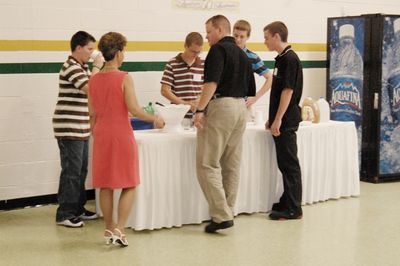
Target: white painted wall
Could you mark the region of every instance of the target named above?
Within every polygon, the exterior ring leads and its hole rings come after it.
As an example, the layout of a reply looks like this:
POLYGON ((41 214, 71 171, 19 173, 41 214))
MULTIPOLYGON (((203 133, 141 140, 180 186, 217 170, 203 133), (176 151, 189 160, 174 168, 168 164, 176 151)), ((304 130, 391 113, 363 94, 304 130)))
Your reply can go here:
MULTIPOLYGON (((297 43, 326 43, 326 17, 375 13, 400 14, 400 2, 396 0, 383 0, 378 2, 371 0, 304 0, 264 1, 266 0, 240 1, 240 10, 235 12, 181 10, 172 7, 172 1, 150 0, 79 1, 29 0, 1 0, 0 5, 0 40, 69 40, 72 34, 79 30, 86 30, 99 39, 102 34, 110 30, 122 32, 130 41, 182 41, 189 31, 198 31, 204 34, 204 23, 207 18, 220 12, 228 17, 232 23, 238 19, 246 19, 254 26, 250 42, 263 42, 262 30, 265 25, 275 20, 283 20, 289 28, 289 41, 297 43)), ((22 74, 0 75, 0 200, 57 193, 59 170, 59 159, 58 148, 52 132, 51 119, 58 92, 58 74, 22 74)), ((144 105, 149 101, 163 100, 159 94, 159 82, 162 72, 136 72, 131 74, 134 78, 140 103, 144 105)), ((0 63, 27 62, 63 62, 68 52, 3 52, 0 46, 0 63)), ((318 97, 325 96, 325 69, 305 69, 304 74, 304 96, 318 97)), ((174 52, 129 52, 126 61, 166 61, 179 51, 174 52)), ((302 60, 325 60, 325 53, 317 52, 303 52, 298 54, 302 60)), ((269 93, 257 103, 256 109, 267 110, 269 93)), ((263 60, 272 60, 276 54, 269 52, 259 52, 263 60)), ((258 78, 257 81, 260 85, 263 80, 258 78)))

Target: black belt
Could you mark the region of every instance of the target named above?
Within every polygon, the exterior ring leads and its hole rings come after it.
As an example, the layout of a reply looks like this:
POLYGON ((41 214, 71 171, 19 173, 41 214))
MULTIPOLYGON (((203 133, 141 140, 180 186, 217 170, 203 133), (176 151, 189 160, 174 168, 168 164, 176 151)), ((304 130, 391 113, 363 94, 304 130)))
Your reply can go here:
POLYGON ((240 97, 230 96, 226 96, 218 94, 214 94, 211 99, 226 98, 230 98, 241 99, 246 97, 240 97))

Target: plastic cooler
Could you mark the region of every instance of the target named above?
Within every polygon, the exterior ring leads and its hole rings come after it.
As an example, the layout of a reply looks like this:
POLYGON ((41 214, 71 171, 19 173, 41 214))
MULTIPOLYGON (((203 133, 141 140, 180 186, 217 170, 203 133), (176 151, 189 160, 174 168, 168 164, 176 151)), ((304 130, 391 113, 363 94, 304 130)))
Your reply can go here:
POLYGON ((131 118, 130 121, 131 125, 134 130, 142 130, 153 129, 154 127, 153 123, 148 122, 141 120, 137 118, 131 118))

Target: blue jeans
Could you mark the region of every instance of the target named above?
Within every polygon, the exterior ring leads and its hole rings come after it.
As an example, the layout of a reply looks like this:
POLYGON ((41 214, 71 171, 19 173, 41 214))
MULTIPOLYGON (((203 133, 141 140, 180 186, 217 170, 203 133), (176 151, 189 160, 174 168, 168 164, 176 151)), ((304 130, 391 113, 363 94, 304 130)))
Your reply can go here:
POLYGON ((79 216, 85 211, 84 206, 86 202, 85 180, 88 172, 88 140, 58 140, 58 144, 60 152, 61 166, 61 170, 58 194, 58 202, 59 206, 56 215, 56 222, 60 222, 64 220, 73 218, 79 216))

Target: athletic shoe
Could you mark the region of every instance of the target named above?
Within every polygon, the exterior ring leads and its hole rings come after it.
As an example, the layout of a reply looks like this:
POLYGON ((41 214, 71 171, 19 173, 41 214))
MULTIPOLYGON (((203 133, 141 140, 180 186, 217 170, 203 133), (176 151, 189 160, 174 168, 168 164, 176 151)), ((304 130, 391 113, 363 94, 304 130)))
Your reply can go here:
POLYGON ((98 218, 99 216, 98 217, 97 213, 89 211, 90 210, 85 210, 84 213, 83 213, 78 217, 81 218, 83 220, 93 220, 98 218))
POLYGON ((57 225, 69 227, 76 228, 81 227, 85 224, 84 223, 80 218, 75 217, 73 218, 64 220, 60 222, 57 222, 57 225))

